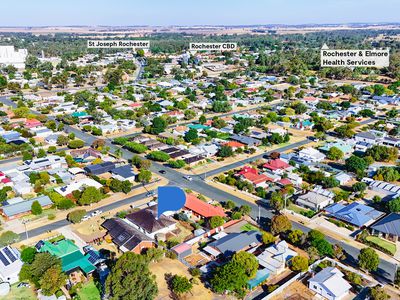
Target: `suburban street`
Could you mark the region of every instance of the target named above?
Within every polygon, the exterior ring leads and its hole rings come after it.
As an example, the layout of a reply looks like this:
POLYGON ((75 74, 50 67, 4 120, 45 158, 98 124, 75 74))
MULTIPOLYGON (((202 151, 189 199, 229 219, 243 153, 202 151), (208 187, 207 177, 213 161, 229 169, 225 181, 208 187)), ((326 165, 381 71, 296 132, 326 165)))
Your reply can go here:
MULTIPOLYGON (((239 197, 207 184, 204 180, 205 174, 199 174, 193 177, 192 181, 185 180, 182 173, 156 162, 152 162, 150 170, 158 175, 160 170, 167 170, 162 176, 169 180, 169 185, 178 186, 184 189, 190 189, 219 202, 224 202, 228 200, 232 200, 239 206, 244 205, 248 205, 252 208, 251 217, 257 221, 259 213, 262 218, 270 219, 274 215, 272 210, 244 200, 239 197)), ((333 244, 340 244, 347 253, 347 262, 353 266, 356 262, 360 250, 340 240, 335 239, 327 236, 327 240, 333 244)), ((379 268, 376 274, 385 279, 393 280, 397 265, 385 260, 380 259, 380 263, 379 268)), ((56 230, 56 229, 70 224, 67 220, 64 220, 44 225, 28 232, 29 237, 37 236, 50 230, 56 230)), ((240 166, 263 156, 268 153, 264 153, 257 156, 249 158, 230 164, 206 173, 208 177, 240 166)), ((77 138, 85 141, 86 145, 91 145, 93 141, 98 138, 82 131, 71 126, 65 125, 65 131, 69 133, 73 132, 77 138)), ((140 194, 102 207, 102 211, 106 212, 127 204, 132 203, 144 198, 146 194, 140 194)), ((114 152, 119 148, 122 152, 122 157, 130 161, 134 153, 113 144, 111 139, 105 139, 106 145, 110 147, 110 151, 114 152)), ((280 148, 273 151, 283 152, 311 143, 306 139, 280 148)), ((307 233, 311 229, 299 223, 293 222, 293 227, 307 233)), ((15 107, 15 103, 6 97, 2 96, 0 100, 4 104, 15 107)), ((371 119, 367 119, 364 124, 366 124, 376 120, 371 119)), ((49 116, 48 118, 56 121, 54 117, 49 116)), ((25 234, 21 234, 21 238, 25 239, 25 234)), ((32 111, 33 114, 39 114, 38 112, 32 111)), ((21 158, 16 158, 16 162, 21 158)))

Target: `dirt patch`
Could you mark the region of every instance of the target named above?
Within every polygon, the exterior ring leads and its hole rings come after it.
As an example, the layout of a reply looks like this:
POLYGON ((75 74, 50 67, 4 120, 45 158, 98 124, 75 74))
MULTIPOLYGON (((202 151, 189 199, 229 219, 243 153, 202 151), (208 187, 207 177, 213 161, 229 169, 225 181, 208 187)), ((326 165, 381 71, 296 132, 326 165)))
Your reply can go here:
POLYGON ((278 295, 270 299, 275 300, 304 300, 313 299, 314 295, 308 288, 307 286, 302 283, 298 281, 295 281, 287 287, 278 295))
MULTIPOLYGON (((150 264, 150 270, 156 277, 159 292, 156 299, 173 299, 167 283, 165 278, 165 274, 171 273, 173 275, 177 274, 178 275, 185 276, 191 279, 191 276, 186 268, 180 261, 166 258, 159 262, 150 264)), ((182 299, 200 299, 205 300, 210 299, 210 300, 215 298, 213 293, 209 290, 199 281, 197 282, 199 283, 194 285, 192 291, 186 295, 179 298, 182 299)))

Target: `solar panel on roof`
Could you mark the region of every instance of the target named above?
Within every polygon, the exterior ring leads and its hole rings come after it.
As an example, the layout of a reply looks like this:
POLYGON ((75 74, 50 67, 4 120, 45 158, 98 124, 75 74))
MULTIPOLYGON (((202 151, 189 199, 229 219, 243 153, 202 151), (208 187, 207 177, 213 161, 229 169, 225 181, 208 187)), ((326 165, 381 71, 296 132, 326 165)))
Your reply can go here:
POLYGON ((88 261, 92 263, 93 264, 99 260, 100 258, 100 257, 97 253, 92 250, 91 249, 88 253, 89 256, 88 261))
POLYGON ((0 252, 0 259, 4 265, 4 266, 8 266, 10 263, 3 254, 4 253, 0 252))
POLYGON ((13 253, 11 252, 9 248, 4 248, 4 250, 3 250, 7 257, 10 259, 11 263, 17 260, 17 259, 13 253))
POLYGON ((39 251, 44 244, 44 243, 41 239, 35 246, 35 248, 39 251))

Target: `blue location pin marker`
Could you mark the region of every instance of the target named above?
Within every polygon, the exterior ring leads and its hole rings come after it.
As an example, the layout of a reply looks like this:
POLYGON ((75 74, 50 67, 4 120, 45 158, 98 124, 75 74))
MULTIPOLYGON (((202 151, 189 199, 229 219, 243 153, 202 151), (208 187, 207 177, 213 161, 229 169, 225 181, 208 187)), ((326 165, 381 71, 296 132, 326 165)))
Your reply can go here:
POLYGON ((164 212, 169 211, 177 211, 183 207, 186 201, 186 197, 185 193, 181 188, 173 186, 165 186, 161 187, 158 187, 158 207, 157 218, 159 218, 164 212))

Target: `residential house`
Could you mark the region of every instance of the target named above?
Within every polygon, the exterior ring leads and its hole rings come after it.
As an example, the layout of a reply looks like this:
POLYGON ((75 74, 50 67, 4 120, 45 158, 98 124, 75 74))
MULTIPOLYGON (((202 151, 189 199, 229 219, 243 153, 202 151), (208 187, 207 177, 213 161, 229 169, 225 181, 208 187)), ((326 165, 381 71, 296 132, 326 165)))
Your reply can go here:
POLYGON ((341 172, 337 174, 334 177, 335 179, 339 181, 340 185, 344 185, 351 181, 353 178, 353 177, 345 172, 341 172))
POLYGON ((144 249, 153 248, 155 245, 154 239, 150 238, 139 230, 128 224, 125 220, 117 218, 111 218, 102 223, 102 227, 106 229, 108 234, 111 238, 114 244, 116 244, 122 252, 126 252, 130 251, 140 255, 144 249))
POLYGON ((215 206, 208 203, 199 199, 192 194, 188 193, 187 195, 186 193, 186 201, 184 207, 184 209, 189 218, 193 215, 203 218, 209 218, 214 216, 218 216, 225 217, 226 215, 222 207, 220 206, 215 206))
POLYGON ((9 284, 13 284, 19 281, 19 274, 22 267, 23 263, 20 258, 20 254, 17 249, 10 246, 6 246, 0 249, 0 282, 8 282, 9 284))
POLYGON ((33 202, 37 201, 42 207, 43 208, 48 208, 53 205, 53 203, 49 197, 45 195, 27 200, 25 200, 19 197, 18 200, 12 202, 12 203, 4 205, 0 208, 0 214, 4 216, 7 220, 16 219, 21 217, 30 213, 33 202))
POLYGON ((357 133, 354 137, 355 141, 358 142, 363 142, 374 145, 378 143, 381 138, 382 138, 384 134, 380 132, 371 130, 372 131, 361 132, 357 133))
POLYGON ((308 280, 309 285, 309 289, 315 292, 319 295, 329 300, 339 300, 345 298, 348 294, 352 286, 343 278, 344 274, 338 269, 334 267, 327 267, 322 270, 314 276, 308 280))
POLYGON ((157 205, 154 205, 129 214, 127 215, 125 220, 131 225, 152 239, 159 238, 164 239, 165 235, 175 230, 176 228, 176 221, 172 218, 163 214, 157 219, 157 205))
POLYGON ((125 181, 126 180, 130 181, 134 181, 136 177, 137 174, 134 173, 132 167, 129 165, 125 165, 113 169, 110 171, 112 175, 112 177, 121 181, 125 181))
POLYGON ((96 175, 100 175, 105 173, 110 172, 115 169, 115 165, 113 162, 107 161, 102 163, 91 165, 86 166, 84 169, 88 174, 96 175))
POLYGON ((211 157, 216 155, 219 149, 218 145, 214 144, 204 144, 200 145, 194 146, 189 149, 189 152, 195 155, 200 155, 206 157, 211 157))
POLYGON ((253 230, 252 231, 237 233, 232 233, 228 234, 221 238, 215 241, 210 243, 207 247, 205 247, 204 251, 211 253, 213 256, 221 254, 225 256, 230 256, 237 252, 241 251, 245 251, 251 248, 257 247, 262 244, 261 232, 253 230))
POLYGON ((332 198, 319 194, 313 191, 311 191, 307 193, 299 196, 296 200, 296 204, 311 209, 315 211, 318 211, 333 203, 334 202, 332 198))
POLYGON ((55 188, 54 190, 58 193, 63 196, 71 195, 73 191, 78 190, 85 190, 83 189, 90 186, 98 189, 102 187, 102 185, 98 182, 93 179, 89 178, 85 178, 80 180, 76 180, 67 185, 55 188))
POLYGON ((359 227, 369 226, 370 225, 384 215, 384 213, 375 209, 371 207, 357 202, 352 203, 347 205, 339 204, 341 203, 336 203, 330 206, 325 208, 325 211, 335 218, 359 227))
POLYGON ((325 159, 325 155, 319 151, 311 147, 309 147, 299 151, 298 155, 300 159, 311 162, 320 162, 324 160, 325 159))
POLYGON ((377 235, 386 239, 394 242, 399 241, 400 243, 400 214, 398 213, 390 213, 390 214, 379 220, 374 224, 369 228, 371 228, 372 234, 377 235))
POLYGON ((257 147, 261 145, 262 144, 261 140, 254 138, 246 136, 234 134, 229 138, 232 140, 243 144, 249 147, 257 147))
POLYGON ((257 256, 258 261, 260 266, 267 269, 271 275, 276 275, 284 271, 289 260, 290 260, 295 256, 297 256, 297 252, 290 249, 288 244, 284 241, 281 241, 267 248, 262 253, 257 256))
POLYGON ((28 171, 38 172, 51 169, 62 168, 66 168, 67 164, 64 157, 62 157, 55 155, 48 155, 48 156, 31 160, 26 160, 23 165, 17 168, 17 170, 25 172, 28 171))
POLYGON ((291 166, 286 162, 278 158, 279 159, 272 159, 263 165, 263 168, 265 168, 273 172, 273 173, 282 174, 284 170, 285 171, 290 171, 288 170, 293 169, 293 167, 291 166))
POLYGON ((70 273, 80 269, 86 276, 90 274, 97 269, 96 268, 89 259, 89 256, 85 256, 74 242, 70 240, 62 240, 57 242, 51 243, 48 241, 44 241, 42 240, 37 243, 35 247, 37 251, 42 253, 46 252, 57 257, 57 258, 61 259, 62 271, 66 273, 70 273))
POLYGON ((232 148, 233 151, 237 150, 239 148, 244 148, 245 146, 244 144, 236 141, 231 141, 224 143, 223 146, 227 146, 232 148))

